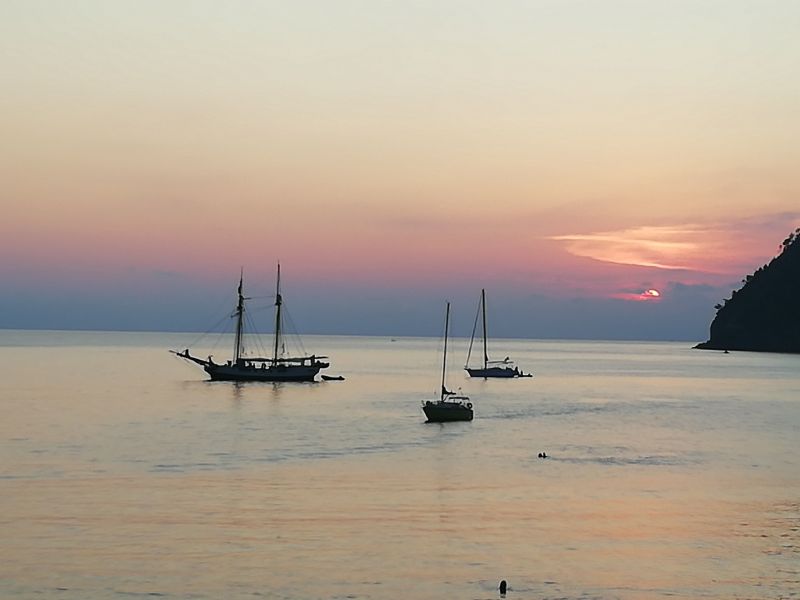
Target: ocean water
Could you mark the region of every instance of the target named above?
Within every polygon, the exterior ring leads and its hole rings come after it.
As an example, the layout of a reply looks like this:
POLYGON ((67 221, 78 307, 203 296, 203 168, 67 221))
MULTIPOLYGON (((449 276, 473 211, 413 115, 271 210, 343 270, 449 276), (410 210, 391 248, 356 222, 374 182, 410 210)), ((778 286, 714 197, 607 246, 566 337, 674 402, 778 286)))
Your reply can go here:
MULTIPOLYGON (((310 384, 209 383, 201 370, 166 352, 186 346, 194 335, 0 331, 0 598, 97 599, 103 598, 498 599, 497 584, 506 579, 509 599, 775 599, 800 597, 800 356, 693 351, 687 344, 493 340, 496 355, 512 357, 535 378, 509 381, 467 380, 461 370, 467 341, 454 339, 448 386, 470 394, 477 414, 473 423, 425 424, 419 402, 433 397, 439 385, 439 342, 430 338, 305 337, 307 349, 332 356, 331 374, 343 374, 347 381, 310 384)), ((199 350, 225 357, 228 344, 199 350)))

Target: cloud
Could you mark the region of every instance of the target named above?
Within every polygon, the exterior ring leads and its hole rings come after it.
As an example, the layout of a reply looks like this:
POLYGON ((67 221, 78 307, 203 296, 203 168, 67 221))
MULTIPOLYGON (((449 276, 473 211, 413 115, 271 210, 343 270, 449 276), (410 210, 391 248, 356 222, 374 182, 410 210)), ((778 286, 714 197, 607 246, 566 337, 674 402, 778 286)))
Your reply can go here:
POLYGON ((613 298, 630 301, 635 301, 640 302, 644 301, 649 302, 659 302, 662 298, 661 292, 653 288, 647 288, 640 292, 632 291, 626 291, 617 293, 610 296, 613 298))
POLYGON ((612 231, 561 235, 548 238, 564 243, 567 251, 571 254, 604 262, 666 270, 679 270, 721 275, 739 274, 759 261, 756 257, 769 256, 788 232, 800 223, 800 213, 781 213, 709 223, 689 223, 665 225, 647 225, 612 231))
POLYGON ((572 254, 606 262, 674 270, 698 270, 695 258, 702 240, 708 235, 707 231, 691 225, 665 227, 661 226, 647 226, 608 232, 554 236, 549 239, 566 242, 566 248, 572 254))

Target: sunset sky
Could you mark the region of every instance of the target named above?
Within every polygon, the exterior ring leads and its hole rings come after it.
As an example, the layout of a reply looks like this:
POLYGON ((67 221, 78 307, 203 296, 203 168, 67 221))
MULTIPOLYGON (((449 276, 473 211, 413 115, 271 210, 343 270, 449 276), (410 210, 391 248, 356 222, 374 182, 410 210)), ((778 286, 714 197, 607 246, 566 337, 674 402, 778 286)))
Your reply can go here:
POLYGON ((215 2, 5 0, 0 6, 0 203, 0 328, 205 330, 232 306, 240 268, 253 295, 270 294, 277 260, 282 264, 287 302, 301 332, 436 336, 445 297, 453 301, 455 333, 468 335, 481 286, 486 286, 494 331, 500 336, 705 340, 715 304, 776 254, 781 242, 800 222, 800 2, 790 1, 363 1, 215 2))

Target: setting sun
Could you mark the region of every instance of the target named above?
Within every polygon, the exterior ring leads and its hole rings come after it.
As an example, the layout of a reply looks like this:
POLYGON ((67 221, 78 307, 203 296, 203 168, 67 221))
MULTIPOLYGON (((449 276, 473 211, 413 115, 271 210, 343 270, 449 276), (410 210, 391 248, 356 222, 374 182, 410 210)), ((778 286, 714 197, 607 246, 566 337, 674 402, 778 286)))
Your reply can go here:
POLYGON ((613 294, 611 297, 623 300, 638 302, 647 301, 652 302, 661 300, 661 293, 656 289, 650 288, 641 292, 627 291, 613 294))

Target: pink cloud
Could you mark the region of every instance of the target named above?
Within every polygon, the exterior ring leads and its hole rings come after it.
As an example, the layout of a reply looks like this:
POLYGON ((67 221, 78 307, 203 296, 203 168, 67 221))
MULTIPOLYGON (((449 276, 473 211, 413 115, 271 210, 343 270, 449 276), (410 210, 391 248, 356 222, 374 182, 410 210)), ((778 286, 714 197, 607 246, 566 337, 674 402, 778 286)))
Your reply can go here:
POLYGON ((563 243, 568 253, 601 262, 671 271, 682 271, 721 276, 737 276, 751 270, 758 263, 769 259, 771 251, 800 220, 795 213, 712 223, 692 223, 672 225, 643 226, 611 231, 553 236, 549 238, 563 243))
POLYGON ((662 293, 658 290, 651 288, 638 293, 634 292, 622 292, 610 295, 611 297, 628 301, 643 302, 659 302, 662 298, 662 293))

